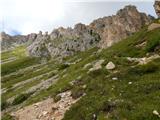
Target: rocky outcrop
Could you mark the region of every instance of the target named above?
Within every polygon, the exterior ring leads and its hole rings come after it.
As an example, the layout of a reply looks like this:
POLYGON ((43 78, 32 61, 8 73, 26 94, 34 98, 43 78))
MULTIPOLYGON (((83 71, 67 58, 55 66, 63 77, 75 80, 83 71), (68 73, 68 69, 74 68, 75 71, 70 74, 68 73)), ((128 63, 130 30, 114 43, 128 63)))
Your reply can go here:
POLYGON ((118 11, 116 15, 111 16, 97 19, 93 21, 90 25, 86 26, 86 25, 80 23, 76 24, 74 28, 65 28, 61 27, 57 29, 53 30, 54 31, 50 33, 52 34, 46 35, 38 34, 36 40, 28 47, 28 51, 31 56, 42 57, 55 57, 59 56, 63 57, 67 56, 72 55, 76 52, 81 51, 97 46, 101 48, 105 48, 112 45, 112 44, 117 42, 125 38, 135 32, 139 30, 145 25, 150 23, 152 18, 143 13, 138 12, 135 6, 126 6, 125 8, 118 11))
POLYGON ((23 45, 24 44, 28 44, 28 45, 32 43, 35 39, 37 35, 34 33, 32 33, 28 35, 21 35, 11 36, 9 35, 4 32, 2 32, 0 36, 1 36, 1 49, 2 51, 14 48, 16 46, 23 45))
POLYGON ((105 48, 111 46, 112 44, 117 42, 125 38, 135 32, 139 30, 145 25, 150 23, 152 18, 143 13, 138 12, 135 6, 126 6, 125 8, 118 11, 117 14, 112 16, 100 18, 96 20, 95 20, 90 24, 89 25, 85 25, 81 23, 76 24, 74 28, 65 28, 61 27, 57 29, 54 29, 49 35, 48 33, 42 34, 42 32, 39 32, 39 34, 33 34, 33 33, 26 36, 21 35, 17 36, 10 36, 4 33, 2 33, 2 44, 1 42, 2 50, 6 49, 22 44, 26 44, 28 45, 27 49, 30 56, 39 57, 64 57, 71 55, 79 51, 84 51, 90 48, 97 46, 101 48, 105 48))
POLYGON ((94 33, 94 34, 89 31, 91 30, 87 28, 84 24, 79 23, 77 24, 76 24, 74 28, 66 28, 66 29, 62 27, 59 28, 54 30, 48 35, 49 34, 42 35, 40 32, 37 36, 36 40, 28 47, 28 51, 31 56, 42 57, 56 57, 60 56, 63 57, 67 56, 72 55, 76 52, 80 51, 84 51, 97 45, 97 44, 100 40, 100 38, 98 34, 94 33))
POLYGON ((157 15, 160 19, 160 1, 159 0, 155 0, 155 2, 154 7, 157 15))
POLYGON ((111 61, 107 63, 109 64, 106 65, 106 69, 108 70, 112 70, 115 69, 115 64, 111 61))
POLYGON ((135 6, 126 6, 125 8, 118 11, 117 14, 112 16, 101 18, 98 19, 93 21, 89 26, 90 28, 94 30, 99 34, 100 34, 101 39, 102 39, 99 45, 101 48, 105 48, 112 45, 112 44, 117 42, 125 38, 135 32, 139 30, 145 25, 150 23, 151 22, 151 18, 146 15, 146 14, 138 12, 138 11, 135 6))

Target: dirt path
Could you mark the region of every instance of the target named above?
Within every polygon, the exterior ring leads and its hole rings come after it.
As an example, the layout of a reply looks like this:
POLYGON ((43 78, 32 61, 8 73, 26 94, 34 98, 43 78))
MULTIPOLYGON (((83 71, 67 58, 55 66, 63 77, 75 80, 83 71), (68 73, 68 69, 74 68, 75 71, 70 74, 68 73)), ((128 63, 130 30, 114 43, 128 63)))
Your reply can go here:
POLYGON ((76 103, 79 99, 76 99, 76 100, 71 97, 71 93, 72 92, 69 91, 59 94, 61 96, 61 100, 56 103, 54 102, 52 98, 48 98, 48 99, 34 104, 21 109, 15 112, 11 113, 12 116, 14 116, 19 120, 61 120, 63 118, 66 111, 67 110, 71 107, 72 104, 76 103))

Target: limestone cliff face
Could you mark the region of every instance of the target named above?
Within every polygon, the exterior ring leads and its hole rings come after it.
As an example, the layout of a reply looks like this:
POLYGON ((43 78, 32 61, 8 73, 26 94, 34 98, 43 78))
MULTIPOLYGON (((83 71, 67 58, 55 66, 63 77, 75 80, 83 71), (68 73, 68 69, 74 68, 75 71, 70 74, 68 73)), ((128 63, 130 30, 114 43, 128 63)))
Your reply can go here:
POLYGON ((157 15, 160 19, 160 1, 159 0, 155 0, 155 2, 154 7, 157 15))
POLYGON ((138 11, 135 6, 126 6, 125 8, 118 11, 117 14, 112 16, 101 18, 98 19, 93 21, 89 26, 90 28, 94 30, 98 33, 99 33, 102 40, 101 41, 99 44, 99 45, 101 48, 105 48, 112 45, 112 44, 121 40, 125 38, 135 32, 139 30, 145 25, 150 23, 151 21, 151 20, 146 14, 138 12, 138 11))

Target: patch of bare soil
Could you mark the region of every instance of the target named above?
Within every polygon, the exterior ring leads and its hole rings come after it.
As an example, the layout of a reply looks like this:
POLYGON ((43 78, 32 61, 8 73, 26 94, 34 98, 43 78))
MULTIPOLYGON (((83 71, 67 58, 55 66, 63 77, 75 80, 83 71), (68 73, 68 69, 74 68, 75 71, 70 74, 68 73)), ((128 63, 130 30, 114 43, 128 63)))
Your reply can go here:
POLYGON ((72 104, 76 103, 79 99, 73 99, 71 96, 71 92, 69 91, 65 92, 62 93, 58 95, 62 96, 61 97, 61 100, 55 103, 53 100, 53 98, 49 98, 45 100, 34 104, 23 108, 15 112, 12 112, 11 115, 13 116, 18 120, 61 120, 63 118, 66 111, 67 110, 71 107, 72 104))

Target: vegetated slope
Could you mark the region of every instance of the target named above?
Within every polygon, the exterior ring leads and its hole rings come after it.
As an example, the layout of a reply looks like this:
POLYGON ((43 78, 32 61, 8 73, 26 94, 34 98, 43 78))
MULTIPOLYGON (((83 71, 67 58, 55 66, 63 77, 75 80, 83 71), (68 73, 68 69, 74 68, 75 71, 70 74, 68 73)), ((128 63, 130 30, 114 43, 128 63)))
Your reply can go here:
MULTIPOLYGON (((9 67, 16 66, 17 70, 15 71, 6 70, 2 68, 2 89, 5 91, 2 93, 3 109, 7 109, 7 113, 14 111, 13 107, 24 106, 43 100, 50 96, 55 98, 57 94, 67 91, 71 91, 74 99, 81 97, 81 99, 76 103, 65 113, 64 120, 87 120, 96 119, 100 120, 107 119, 111 120, 120 119, 127 119, 131 120, 140 119, 155 120, 160 118, 152 113, 155 110, 160 112, 160 58, 153 56, 158 56, 160 53, 160 28, 149 31, 147 27, 120 42, 115 44, 111 47, 101 50, 94 48, 84 52, 80 52, 73 56, 67 57, 60 63, 56 61, 52 60, 46 63, 41 64, 33 62, 33 64, 28 64, 28 61, 26 66, 22 67, 18 60, 24 59, 24 57, 18 59, 12 62, 5 63, 3 64, 4 68, 9 65, 9 67), (56 76, 58 74, 57 80, 43 89, 27 90, 38 84, 56 76), (115 64, 115 68, 111 70, 106 69, 106 66, 110 60, 115 64), (101 67, 94 66, 101 60, 103 60, 101 67), (142 64, 143 61, 146 64, 142 64)), ((11 116, 4 116, 3 120, 7 117, 11 116)), ((35 60, 30 60, 31 63, 35 60)))

